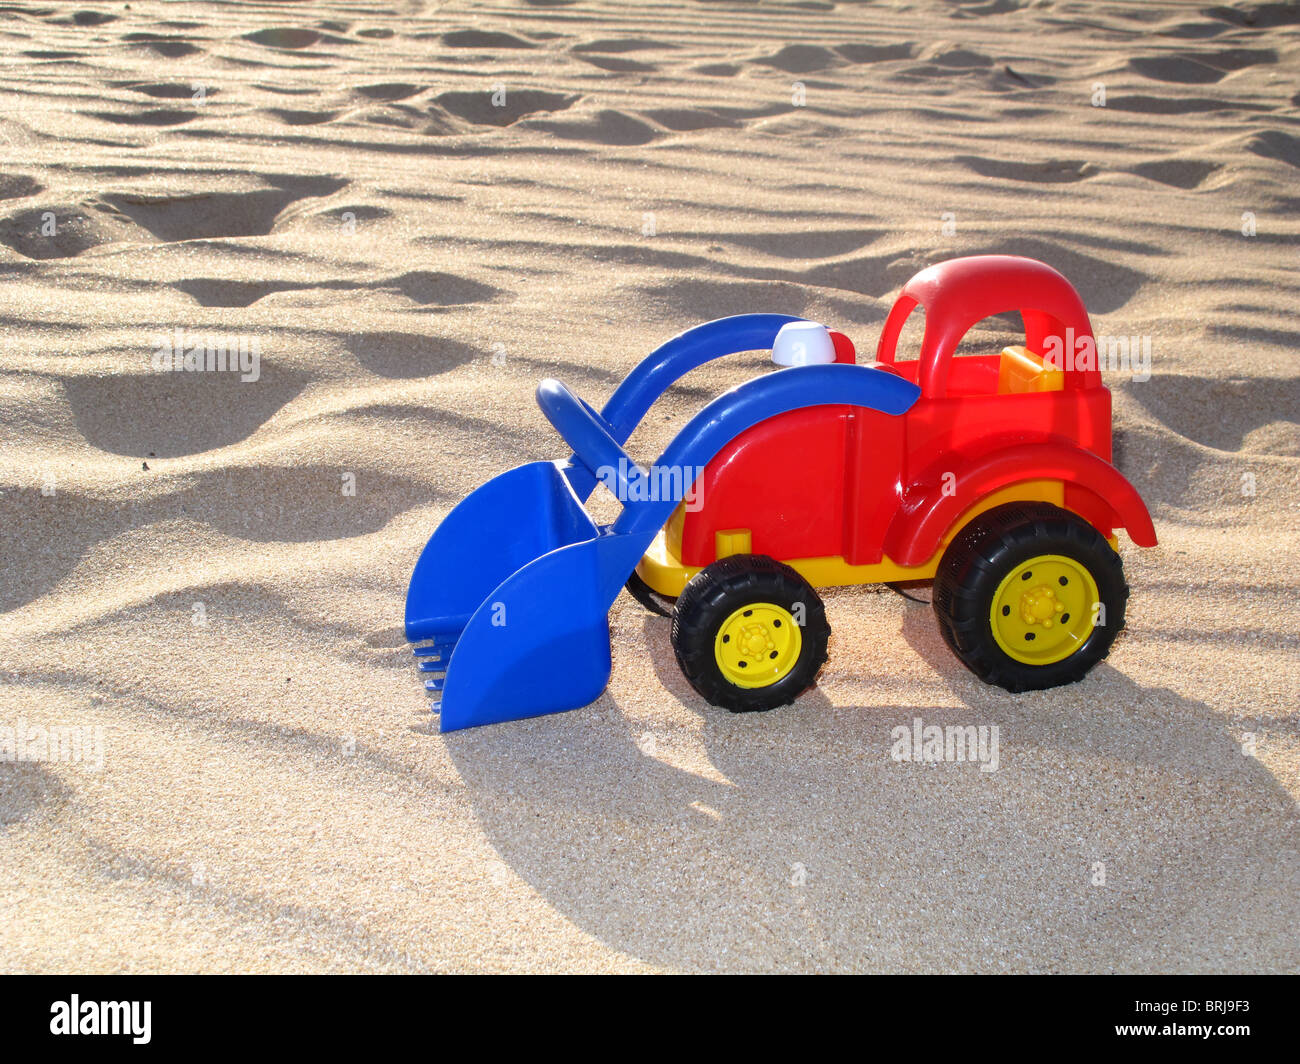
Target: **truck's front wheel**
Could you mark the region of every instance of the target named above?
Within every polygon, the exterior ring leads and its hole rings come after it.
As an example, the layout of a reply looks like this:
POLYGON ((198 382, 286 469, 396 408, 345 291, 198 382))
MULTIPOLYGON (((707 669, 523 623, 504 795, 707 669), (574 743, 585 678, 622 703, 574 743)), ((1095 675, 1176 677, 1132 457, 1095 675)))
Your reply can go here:
POLYGON ((710 703, 735 712, 762 711, 789 704, 813 683, 826 658, 830 631, 822 602, 811 586, 793 569, 764 555, 736 555, 720 560, 702 570, 688 584, 675 604, 671 637, 678 663, 690 685, 710 703))

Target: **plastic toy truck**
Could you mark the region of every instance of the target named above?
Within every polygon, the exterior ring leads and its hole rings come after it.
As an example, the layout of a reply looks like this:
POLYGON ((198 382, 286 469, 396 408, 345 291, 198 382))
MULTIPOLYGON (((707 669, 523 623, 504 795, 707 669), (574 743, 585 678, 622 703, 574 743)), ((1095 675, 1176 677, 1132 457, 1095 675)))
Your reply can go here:
POLYGON ((1135 488, 1111 465, 1111 398, 1098 373, 1092 329, 1080 298, 1064 277, 1043 263, 1011 256, 975 256, 925 268, 905 285, 885 322, 873 364, 858 364, 850 339, 811 322, 779 314, 738 315, 692 328, 662 345, 631 372, 599 412, 549 378, 538 387, 537 403, 574 453, 566 460, 528 463, 495 477, 452 510, 422 551, 408 590, 405 624, 445 731, 577 708, 599 698, 612 670, 608 610, 624 585, 640 602, 672 617, 672 646, 686 679, 709 703, 735 711, 764 710, 789 703, 812 684, 827 657, 830 631, 817 588, 930 579, 939 628, 956 656, 981 679, 1016 692, 1075 682, 1106 655, 1123 624, 1128 591, 1116 545, 1120 528, 1140 547, 1157 542, 1151 519, 1135 488), (631 460, 622 446, 661 393, 683 374, 719 356, 770 348, 779 369, 741 384, 703 407, 648 469, 631 460), (996 353, 954 356, 963 337, 979 320, 1019 311, 1025 342, 996 353), (583 506, 599 482, 609 487, 624 506, 613 524, 598 527, 583 506), (918 307, 924 310, 924 333, 917 359, 898 360, 896 349, 904 322, 918 307))

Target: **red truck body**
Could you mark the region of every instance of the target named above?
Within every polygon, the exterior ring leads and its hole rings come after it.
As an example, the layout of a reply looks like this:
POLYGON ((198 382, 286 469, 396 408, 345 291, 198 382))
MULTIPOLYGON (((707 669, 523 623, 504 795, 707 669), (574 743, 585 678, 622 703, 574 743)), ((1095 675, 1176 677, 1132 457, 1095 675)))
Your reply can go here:
MULTIPOLYGON (((786 562, 817 586, 931 577, 944 546, 968 519, 1001 502, 1028 500, 1054 503, 1083 517, 1109 539, 1122 526, 1138 545, 1155 545, 1155 529, 1137 493, 1111 464, 1111 398, 1097 368, 1095 338, 1085 309, 1074 288, 1046 264, 1009 256, 977 256, 943 263, 920 272, 905 286, 885 321, 874 364, 921 386, 921 398, 901 417, 848 406, 818 406, 777 416, 743 433, 707 465, 694 491, 699 507, 680 507, 638 571, 657 592, 676 595, 692 574, 730 552, 761 553, 786 562), (1016 311, 1024 322, 1024 344, 991 354, 955 354, 963 337, 979 320, 1016 311), (896 349, 904 323, 918 308, 925 313, 924 334, 918 357, 900 361, 896 349)), ((853 361, 852 343, 835 333, 837 361, 853 361)))

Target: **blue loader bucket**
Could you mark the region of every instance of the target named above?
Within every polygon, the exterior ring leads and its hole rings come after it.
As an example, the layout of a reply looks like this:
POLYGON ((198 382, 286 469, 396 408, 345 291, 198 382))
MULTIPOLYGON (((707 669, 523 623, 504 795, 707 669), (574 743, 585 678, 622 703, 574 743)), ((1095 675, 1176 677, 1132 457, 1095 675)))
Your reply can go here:
POLYGON ((503 473, 477 489, 450 512, 427 543, 415 567, 406 597, 405 630, 419 657, 443 732, 576 708, 597 699, 608 682, 611 666, 606 581, 601 581, 602 533, 587 514, 557 462, 532 462, 503 473))

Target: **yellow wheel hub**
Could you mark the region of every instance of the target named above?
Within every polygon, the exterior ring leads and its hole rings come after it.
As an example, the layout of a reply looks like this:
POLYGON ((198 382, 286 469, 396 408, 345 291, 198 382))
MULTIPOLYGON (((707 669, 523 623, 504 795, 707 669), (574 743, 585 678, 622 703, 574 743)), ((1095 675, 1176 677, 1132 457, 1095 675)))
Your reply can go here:
POLYGON ((1075 560, 1061 555, 1044 555, 1030 559, 1013 569, 996 589, 990 610, 990 625, 997 644, 1012 659, 1025 664, 1046 665, 1062 661, 1080 648, 1092 634, 1094 608, 1099 599, 1097 584, 1085 565, 1075 560))
POLYGON ((753 603, 735 611, 722 623, 715 638, 715 659, 722 674, 732 684, 745 688, 754 688, 768 686, 779 681, 793 669, 799 657, 802 645, 801 633, 791 614, 783 607, 769 603, 753 603))

